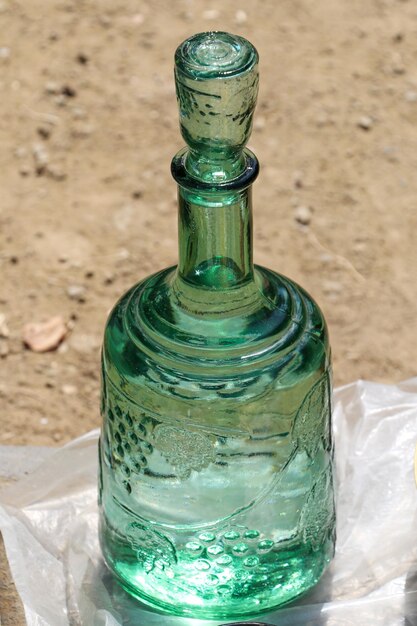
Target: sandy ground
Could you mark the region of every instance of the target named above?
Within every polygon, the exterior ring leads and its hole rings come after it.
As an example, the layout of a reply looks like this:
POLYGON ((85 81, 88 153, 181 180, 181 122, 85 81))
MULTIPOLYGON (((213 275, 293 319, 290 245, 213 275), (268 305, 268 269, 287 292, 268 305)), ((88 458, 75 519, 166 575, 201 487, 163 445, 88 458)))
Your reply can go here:
POLYGON ((415 174, 417 167, 417 5, 410 0, 315 0, 210 1, 52 0, 0 0, 0 260, 1 274, 0 313, 5 316, 0 344, 1 443, 59 445, 99 424, 99 349, 106 316, 113 303, 132 283, 176 260, 176 190, 169 171, 171 157, 181 146, 172 72, 174 48, 190 34, 204 30, 229 30, 251 39, 261 54, 261 84, 255 127, 250 145, 261 161, 261 174, 254 188, 255 260, 290 276, 307 288, 319 302, 329 322, 333 348, 335 384, 344 384, 359 378, 392 382, 416 375, 417 247, 415 242, 417 223, 415 174), (72 331, 57 351, 37 355, 23 347, 22 326, 59 314, 72 324, 72 331))

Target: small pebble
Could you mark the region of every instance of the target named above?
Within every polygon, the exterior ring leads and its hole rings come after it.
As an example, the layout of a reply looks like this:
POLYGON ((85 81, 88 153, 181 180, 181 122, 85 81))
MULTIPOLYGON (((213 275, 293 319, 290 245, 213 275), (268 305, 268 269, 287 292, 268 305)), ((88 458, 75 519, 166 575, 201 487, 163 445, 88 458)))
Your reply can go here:
POLYGON ((27 147, 21 146, 17 148, 16 147, 15 153, 14 151, 15 156, 19 159, 25 158, 29 155, 27 147))
POLYGON ((79 107, 74 107, 72 110, 72 114, 75 120, 76 119, 85 119, 87 116, 86 112, 83 108, 79 107))
POLYGON ((303 186, 303 172, 299 170, 295 170, 293 174, 293 185, 295 189, 301 189, 303 186))
POLYGON ((357 123, 357 126, 363 130, 369 131, 373 126, 373 119, 369 116, 363 116, 361 117, 360 117, 357 123))
POLYGON ((333 121, 331 117, 324 111, 318 113, 315 119, 316 126, 320 128, 323 127, 333 124, 333 121))
POLYGON ((38 135, 43 139, 48 140, 51 134, 51 126, 47 125, 43 125, 39 127, 38 126, 37 131, 38 135))
POLYGON ((394 74, 400 75, 405 73, 405 68, 401 54, 399 52, 395 52, 392 56, 391 65, 391 69, 394 74))
POLYGON ((130 255, 129 251, 125 248, 121 248, 117 253, 118 260, 123 261, 125 261, 129 259, 130 255))
POLYGON ((35 352, 44 352, 56 349, 61 342, 65 337, 67 333, 67 328, 62 316, 55 316, 45 321, 37 323, 32 322, 25 325, 23 329, 23 342, 29 349, 35 352))
POLYGON ((386 159, 390 162, 394 163, 398 161, 397 154, 397 150, 394 146, 386 145, 388 146, 384 146, 382 152, 386 159))
POLYGON ((241 25, 247 22, 248 18, 248 17, 245 11, 243 10, 237 10, 235 16, 235 22, 240 25, 241 25))
POLYGON ((76 97, 77 93, 75 89, 72 86, 68 85, 64 85, 61 90, 62 95, 67 96, 65 97, 71 98, 76 97))
POLYGON ((404 97, 406 101, 412 103, 417 102, 417 92, 413 90, 409 90, 405 92, 404 97))
POLYGON ((254 125, 254 129, 257 130, 262 130, 264 129, 266 125, 266 121, 264 117, 260 116, 259 115, 256 119, 255 117, 254 125))
POLYGON ((0 337, 5 339, 9 338, 10 334, 10 332, 7 323, 5 314, 1 313, 0 314, 0 337))
POLYGON ((113 273, 107 273, 105 276, 104 280, 104 284, 106 285, 110 285, 113 284, 116 278, 116 275, 113 273))
POLYGON ((54 97, 54 101, 57 106, 62 107, 66 106, 67 102, 67 100, 66 96, 61 93, 54 97))
POLYGON ((40 418, 39 422, 40 422, 41 425, 47 425, 49 421, 48 418, 43 417, 45 418, 40 418))
POLYGON ((356 252, 361 253, 362 253, 366 250, 367 246, 365 242, 363 241, 358 241, 353 244, 353 248, 356 252))
POLYGON ((136 25, 140 25, 144 22, 145 18, 143 14, 139 13, 135 13, 131 18, 131 22, 136 25))
POLYGON ((329 294, 333 294, 340 293, 342 289, 342 287, 341 283, 337 281, 327 280, 323 282, 323 289, 324 293, 329 294))
POLYGON ((96 335, 88 334, 75 333, 71 336, 70 343, 72 349, 79 353, 83 354, 87 354, 91 353, 96 352, 100 349, 101 345, 101 337, 96 335))
POLYGON ((84 122, 76 122, 71 130, 71 136, 74 138, 87 138, 92 134, 94 130, 94 126, 88 123, 84 122))
POLYGON ((194 18, 194 13, 191 11, 183 11, 180 13, 180 17, 185 21, 192 21, 194 18))
POLYGON ((46 93, 52 95, 56 95, 60 93, 61 89, 60 85, 57 82, 53 81, 49 81, 45 84, 44 89, 46 93))
POLYGON ((82 65, 87 65, 89 61, 89 60, 88 56, 83 53, 79 53, 76 58, 77 62, 81 64, 82 65))
POLYGON ((326 252, 321 254, 320 254, 319 258, 322 263, 327 264, 333 261, 333 256, 330 254, 326 252))
POLYGON ((41 143, 35 143, 33 146, 32 151, 35 163, 35 168, 37 175, 41 175, 45 173, 45 169, 49 161, 49 157, 47 151, 41 143))
POLYGON ((203 17, 203 19, 209 20, 213 20, 217 19, 220 15, 220 11, 216 9, 208 9, 210 10, 205 10, 202 15, 203 17))
POLYGON ((30 166, 27 164, 22 164, 19 169, 19 173, 22 177, 26 177, 30 175, 31 171, 32 171, 30 166))
POLYGON ((0 358, 5 358, 8 356, 9 352, 9 346, 7 340, 3 339, 0 339, 0 358))
POLYGON ((105 14, 103 14, 98 17, 99 24, 100 23, 103 27, 107 28, 111 26, 112 21, 109 15, 105 14))
POLYGON ((47 176, 52 179, 56 181, 62 181, 66 179, 67 175, 58 165, 54 164, 51 164, 47 166, 46 171, 47 176))
POLYGON ((72 315, 70 320, 67 323, 68 330, 70 330, 70 331, 74 329, 76 324, 76 318, 75 320, 73 315, 72 315))
POLYGON ((297 222, 301 224, 306 226, 310 224, 312 216, 312 212, 310 208, 307 206, 299 206, 295 208, 294 213, 294 217, 297 222))
POLYGON ((86 298, 86 289, 84 286, 80 285, 70 285, 69 287, 68 285, 66 292, 68 297, 72 300, 76 300, 77 302, 84 303, 86 298))
POLYGON ((61 391, 66 395, 76 395, 78 391, 77 387, 74 385, 69 384, 65 384, 61 387, 61 391))
POLYGON ((10 57, 10 48, 6 47, 0 47, 0 59, 3 60, 8 60, 10 57))

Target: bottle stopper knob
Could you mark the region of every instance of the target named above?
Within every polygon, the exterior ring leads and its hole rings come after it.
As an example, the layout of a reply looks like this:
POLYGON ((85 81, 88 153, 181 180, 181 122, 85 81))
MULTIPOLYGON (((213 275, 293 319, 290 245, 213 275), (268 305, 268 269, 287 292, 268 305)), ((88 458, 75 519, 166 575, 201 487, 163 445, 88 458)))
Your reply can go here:
POLYGON ((250 136, 258 89, 258 54, 252 44, 243 38, 224 32, 208 32, 195 35, 183 42, 178 48, 175 55, 175 76, 177 96, 180 112, 180 125, 182 134, 191 151, 215 160, 220 160, 240 154, 250 136))

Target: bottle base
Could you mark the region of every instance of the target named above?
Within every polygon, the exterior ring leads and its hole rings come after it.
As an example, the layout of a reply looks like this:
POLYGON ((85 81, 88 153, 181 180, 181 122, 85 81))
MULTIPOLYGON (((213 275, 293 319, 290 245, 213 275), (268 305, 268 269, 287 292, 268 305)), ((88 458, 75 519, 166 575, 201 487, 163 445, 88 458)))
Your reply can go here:
POLYGON ((270 553, 269 557, 255 567, 252 573, 248 567, 237 568, 217 565, 201 559, 192 560, 179 553, 174 568, 168 565, 154 553, 149 545, 148 564, 138 552, 107 525, 103 516, 100 525, 100 542, 106 565, 114 574, 126 592, 148 606, 166 614, 203 619, 230 619, 255 617, 262 613, 269 612, 293 601, 303 595, 319 581, 333 554, 333 542, 329 539, 317 550, 306 544, 298 544, 289 549, 270 553))

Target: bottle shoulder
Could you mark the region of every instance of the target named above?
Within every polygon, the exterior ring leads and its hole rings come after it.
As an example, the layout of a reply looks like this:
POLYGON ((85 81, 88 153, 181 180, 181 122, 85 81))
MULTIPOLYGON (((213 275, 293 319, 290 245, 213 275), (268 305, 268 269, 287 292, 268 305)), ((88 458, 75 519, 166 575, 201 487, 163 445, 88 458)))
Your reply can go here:
POLYGON ((288 278, 260 266, 256 266, 253 280, 237 289, 220 290, 194 289, 179 279, 176 267, 167 268, 147 278, 130 289, 119 301, 111 312, 106 326, 103 351, 105 361, 120 370, 133 372, 145 362, 154 362, 156 366, 204 377, 242 375, 251 371, 260 371, 271 367, 283 372, 286 368, 325 369, 329 363, 330 353, 326 323, 318 305, 302 288, 288 278))

